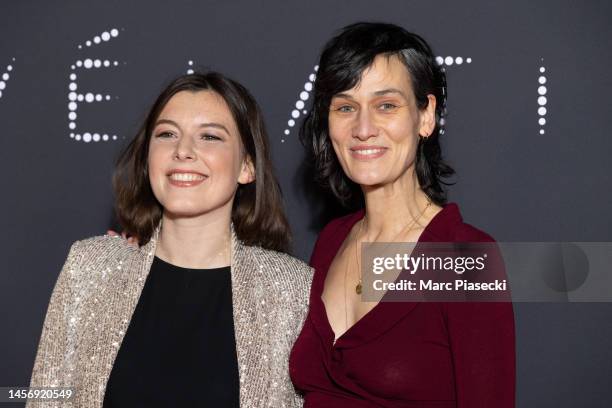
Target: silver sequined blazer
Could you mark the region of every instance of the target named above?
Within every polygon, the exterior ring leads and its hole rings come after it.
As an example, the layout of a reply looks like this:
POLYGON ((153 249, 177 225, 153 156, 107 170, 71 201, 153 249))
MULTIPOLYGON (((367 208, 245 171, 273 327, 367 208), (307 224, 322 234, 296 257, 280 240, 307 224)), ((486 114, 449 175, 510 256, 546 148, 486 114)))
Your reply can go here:
MULTIPOLYGON (((158 234, 158 230, 147 245, 137 248, 129 246, 124 239, 107 236, 96 237, 74 242, 51 296, 37 353, 30 386, 69 386, 75 388, 75 395, 70 402, 29 402, 26 407, 101 407, 111 370, 152 263, 158 234)), ((302 400, 295 392, 289 377, 288 368, 289 352, 300 330, 307 311, 312 271, 306 264, 288 255, 256 247, 247 246, 240 242, 232 230, 232 265, 231 270, 233 309, 239 375, 241 407, 301 407, 302 400)))

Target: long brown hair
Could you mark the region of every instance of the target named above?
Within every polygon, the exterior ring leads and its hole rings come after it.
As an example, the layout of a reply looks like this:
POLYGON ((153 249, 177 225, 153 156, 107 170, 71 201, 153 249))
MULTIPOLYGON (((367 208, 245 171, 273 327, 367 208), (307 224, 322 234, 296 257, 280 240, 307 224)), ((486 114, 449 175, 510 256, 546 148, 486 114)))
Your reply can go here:
POLYGON ((256 101, 244 86, 218 72, 209 72, 183 75, 175 79, 163 90, 154 103, 138 133, 119 157, 113 179, 113 184, 116 198, 115 207, 118 220, 125 232, 138 238, 140 245, 146 244, 150 239, 162 216, 163 208, 153 194, 148 175, 148 157, 149 143, 155 122, 168 101, 177 93, 183 91, 211 91, 220 95, 229 107, 239 131, 244 152, 252 160, 255 170, 255 180, 248 184, 240 184, 235 195, 232 212, 232 220, 237 237, 246 244, 284 252, 288 251, 290 240, 290 229, 283 209, 281 191, 273 172, 272 164, 269 153, 269 144, 262 113, 256 101))

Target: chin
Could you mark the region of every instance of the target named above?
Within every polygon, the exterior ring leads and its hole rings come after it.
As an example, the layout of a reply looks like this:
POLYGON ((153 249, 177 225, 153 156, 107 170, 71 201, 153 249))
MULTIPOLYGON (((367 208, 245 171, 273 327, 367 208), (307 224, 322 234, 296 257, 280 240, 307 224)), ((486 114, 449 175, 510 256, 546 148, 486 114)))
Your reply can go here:
POLYGON ((202 203, 198 203, 198 206, 193 203, 174 203, 176 204, 164 205, 163 207, 166 214, 172 217, 177 217, 186 218, 195 217, 204 214, 211 209, 202 206, 202 203))
POLYGON ((379 174, 375 174, 371 173, 367 174, 361 173, 350 177, 352 181, 361 186, 375 186, 383 184, 387 182, 385 177, 379 174))

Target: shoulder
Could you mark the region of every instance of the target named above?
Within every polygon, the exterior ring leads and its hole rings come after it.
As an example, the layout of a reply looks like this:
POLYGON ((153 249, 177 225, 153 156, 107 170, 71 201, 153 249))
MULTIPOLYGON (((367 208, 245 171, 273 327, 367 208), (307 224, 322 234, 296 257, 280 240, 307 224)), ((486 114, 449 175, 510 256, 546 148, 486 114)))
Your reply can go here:
POLYGON ((245 250, 249 252, 249 255, 262 265, 274 268, 280 268, 291 273, 309 271, 310 267, 306 263, 299 259, 285 253, 263 248, 256 246, 244 246, 245 250))
POLYGON ((250 279, 254 279, 251 287, 264 287, 267 294, 272 295, 281 309, 292 305, 301 311, 308 303, 311 286, 314 274, 314 270, 304 262, 287 254, 255 246, 243 246, 243 253, 245 257, 237 264, 242 269, 240 273, 248 275, 250 279))
POLYGON ((107 235, 101 235, 79 240, 73 243, 71 249, 76 255, 87 256, 95 255, 98 259, 102 257, 109 256, 117 258, 123 258, 133 256, 138 250, 138 249, 128 244, 126 240, 121 238, 107 235))
POLYGON ((457 204, 453 203, 449 203, 442 208, 426 228, 426 238, 431 238, 435 241, 458 242, 494 242, 493 237, 484 231, 464 221, 457 204))
POLYGON ((312 279, 313 271, 311 267, 301 260, 285 253, 280 252, 255 246, 244 246, 249 262, 252 266, 261 270, 270 272, 270 276, 277 280, 288 280, 299 286, 309 287, 310 283, 312 279))
POLYGON ((364 210, 360 210, 344 216, 336 218, 330 221, 320 232, 315 243, 310 261, 311 266, 315 263, 319 257, 327 258, 328 252, 335 252, 334 250, 330 251, 331 248, 335 248, 340 245, 354 224, 363 217, 364 210))
POLYGON ((455 231, 455 237, 454 241, 459 242, 495 242, 494 238, 486 232, 467 223, 462 223, 458 225, 455 231))
POLYGON ((96 236, 76 241, 71 246, 66 262, 66 266, 74 273, 78 273, 83 270, 94 270, 98 268, 106 267, 111 264, 127 262, 135 256, 141 250, 127 244, 126 240, 119 237, 104 235, 102 236, 96 236))
POLYGON ((127 240, 117 236, 103 235, 98 236, 94 236, 77 241, 72 245, 76 245, 83 250, 101 250, 119 252, 125 252, 134 251, 135 247, 128 245, 127 240))
POLYGON ((324 227, 319 234, 318 241, 322 241, 325 242, 337 238, 337 234, 341 231, 345 231, 351 228, 359 219, 363 217, 364 210, 360 210, 341 217, 336 218, 332 220, 328 223, 324 227))
MULTIPOLYGON (((139 250, 128 245, 126 240, 109 236, 97 236, 76 241, 72 244, 67 257, 56 281, 52 297, 65 297, 65 303, 73 302, 72 294, 76 289, 84 299, 90 294, 100 289, 99 285, 113 281, 113 279, 104 279, 108 272, 122 275, 133 267, 132 263, 133 257, 139 250)), ((120 275, 112 275, 116 277, 120 275)))

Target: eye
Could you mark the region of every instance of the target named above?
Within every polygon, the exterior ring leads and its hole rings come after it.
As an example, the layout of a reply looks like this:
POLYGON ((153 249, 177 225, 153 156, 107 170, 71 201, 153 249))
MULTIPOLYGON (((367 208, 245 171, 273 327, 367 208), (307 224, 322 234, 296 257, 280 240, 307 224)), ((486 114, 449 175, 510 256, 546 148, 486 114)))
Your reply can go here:
POLYGON ((396 109, 398 106, 392 103, 386 102, 388 103, 381 103, 383 104, 379 105, 379 109, 384 111, 388 111, 396 109))
POLYGON ((172 132, 168 131, 164 131, 159 133, 154 137, 159 138, 170 138, 174 136, 175 136, 172 132))
POLYGON ((354 110, 354 108, 352 106, 348 105, 342 105, 336 108, 335 109, 335 110, 342 113, 346 113, 353 112, 354 110))
POLYGON ((207 141, 218 141, 222 140, 221 138, 215 135, 206 133, 201 135, 201 139, 207 141))

